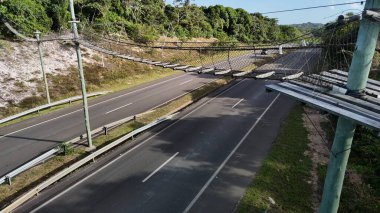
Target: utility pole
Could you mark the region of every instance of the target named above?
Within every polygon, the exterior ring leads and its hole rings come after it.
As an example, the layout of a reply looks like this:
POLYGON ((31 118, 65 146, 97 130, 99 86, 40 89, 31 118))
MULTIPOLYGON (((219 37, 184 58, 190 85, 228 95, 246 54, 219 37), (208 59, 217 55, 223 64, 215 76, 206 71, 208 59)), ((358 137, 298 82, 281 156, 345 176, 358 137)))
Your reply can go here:
MULTIPOLYGON (((355 131, 356 125, 354 121, 341 117, 339 117, 334 140, 332 148, 324 187, 322 201, 320 209, 320 213, 334 213, 338 211, 340 197, 344 179, 347 164, 350 152, 352 142, 355 131)), ((380 0, 367 0, 365 6, 362 20, 360 26, 356 47, 348 74, 347 91, 347 95, 356 96, 364 95, 364 90, 365 90, 376 46, 380 28, 379 22, 373 23, 367 18, 372 14, 378 15, 377 11, 380 9, 380 0)))
POLYGON ((41 69, 45 86, 45 90, 48 103, 49 105, 51 102, 49 92, 47 78, 46 79, 45 67, 43 59, 43 53, 41 45, 40 36, 41 32, 37 31, 33 34, 35 34, 37 40, 39 55, 41 65, 41 69))
POLYGON ((77 26, 78 21, 76 20, 74 8, 74 0, 70 0, 70 11, 72 19, 73 20, 69 22, 72 24, 72 29, 74 36, 74 40, 77 57, 78 63, 78 67, 81 85, 82 92, 83 106, 85 121, 86 132, 87 136, 88 146, 91 150, 93 148, 91 135, 90 120, 89 122, 88 104, 86 90, 85 80, 83 70, 82 56, 81 55, 80 45, 78 41, 79 36, 77 26))

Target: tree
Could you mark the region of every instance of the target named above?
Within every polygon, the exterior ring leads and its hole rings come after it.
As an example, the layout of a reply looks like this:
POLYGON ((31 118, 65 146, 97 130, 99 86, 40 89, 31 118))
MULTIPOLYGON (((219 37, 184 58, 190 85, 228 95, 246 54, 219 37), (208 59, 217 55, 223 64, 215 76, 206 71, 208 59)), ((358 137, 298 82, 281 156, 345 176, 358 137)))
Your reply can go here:
MULTIPOLYGON (((110 32, 125 30, 131 38, 141 41, 150 41, 160 35, 164 35, 177 36, 182 38, 201 37, 214 37, 224 40, 238 40, 244 42, 255 41, 282 40, 289 39, 298 35, 298 31, 292 27, 284 26, 280 27, 275 19, 268 18, 259 13, 251 14, 243 9, 235 9, 218 5, 207 7, 199 7, 191 3, 191 0, 174 0, 174 6, 170 4, 166 5, 164 0, 75 0, 75 6, 77 17, 83 22, 96 23, 96 25, 89 25, 98 30, 110 32)), ((69 0, 6 0, 0 7, 5 16, 23 26, 24 30, 31 32, 36 30, 45 31, 52 30, 57 31, 61 29, 70 27, 68 23, 70 16, 68 10, 68 4, 69 0)))
POLYGON ((44 6, 47 16, 51 18, 52 20, 52 24, 51 29, 55 31, 58 31, 62 29, 68 28, 68 22, 70 19, 70 14, 68 10, 69 4, 69 0, 42 0, 41 3, 44 6))
MULTIPOLYGON (((39 1, 27 0, 11 0, 5 1, 0 5, 0 12, 1 16, 12 23, 16 29, 25 34, 32 36, 35 31, 37 30, 42 32, 46 32, 50 30, 53 22, 48 16, 45 11, 44 6, 39 1)), ((6 35, 10 35, 9 31, 2 25, 0 25, 1 34, 6 35)))

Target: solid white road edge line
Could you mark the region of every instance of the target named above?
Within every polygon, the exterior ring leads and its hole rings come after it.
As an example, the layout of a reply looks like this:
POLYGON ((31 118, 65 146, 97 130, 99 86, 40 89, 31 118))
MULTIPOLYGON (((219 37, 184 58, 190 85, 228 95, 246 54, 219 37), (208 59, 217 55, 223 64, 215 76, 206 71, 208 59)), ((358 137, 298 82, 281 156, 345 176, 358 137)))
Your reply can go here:
POLYGON ((166 161, 160 166, 155 170, 148 176, 143 180, 142 179, 142 183, 144 183, 149 179, 155 174, 168 163, 180 153, 178 152, 176 153, 170 158, 166 161))
POLYGON ((241 81, 227 89, 218 95, 210 99, 204 103, 188 113, 173 123, 150 137, 132 148, 126 152, 120 155, 116 158, 91 174, 82 179, 81 180, 65 190, 58 194, 35 209, 30 212, 34 213, 44 207, 58 198, 69 191, 85 181, 101 171, 120 159, 131 152, 137 149, 155 137, 159 134, 165 131, 182 120, 198 110, 210 102, 229 91, 233 88, 245 81, 246 79, 241 80, 241 81))
POLYGON ((189 211, 199 198, 211 183, 232 156, 245 140, 257 125, 261 120, 266 113, 280 96, 280 94, 278 94, 270 104, 260 116, 253 125, 248 131, 234 148, 231 152, 218 168, 213 174, 210 178, 193 199, 184 211, 184 213, 190 212, 189 211))
POLYGON ((234 108, 241 103, 244 99, 244 98, 240 100, 231 108, 234 108))
POLYGON ((190 82, 194 80, 195 79, 190 79, 190 80, 183 82, 177 85, 179 85, 180 86, 190 82))
POLYGON ((104 114, 108 114, 118 110, 126 107, 133 104, 134 103, 129 103, 127 104, 122 106, 109 111, 104 114))
POLYGON ((80 111, 84 110, 83 109, 80 109, 76 110, 72 112, 59 116, 55 118, 44 121, 31 126, 26 127, 12 132, 10 133, 8 133, 4 135, 0 136, 0 139, 8 136, 19 132, 25 130, 38 126, 51 121, 64 117, 77 112, 80 111))
MULTIPOLYGON (((189 91, 179 95, 171 99, 153 107, 146 111, 150 111, 162 106, 170 102, 175 100, 192 92, 198 89, 199 89, 204 86, 216 80, 211 80, 206 82, 205 82, 199 86, 194 89, 193 89, 189 91)), ((201 81, 200 83, 202 83, 201 81)))
MULTIPOLYGON (((116 97, 109 99, 106 100, 89 106, 89 108, 93 107, 100 104, 113 100, 127 95, 140 91, 150 88, 154 86, 161 85, 159 84, 165 83, 169 81, 174 80, 178 78, 183 77, 190 74, 186 74, 178 76, 177 77, 166 80, 149 86, 133 91, 116 97)), ((0 139, 13 134, 29 129, 46 123, 63 117, 67 116, 79 111, 81 111, 84 109, 79 109, 72 112, 59 116, 55 118, 44 121, 31 126, 26 127, 22 129, 17 130, 13 132, 8 133, 1 136, 0 135, 0 139)))
POLYGON ((184 77, 191 74, 184 74, 179 76, 160 82, 159 82, 155 84, 150 85, 146 87, 135 90, 118 96, 100 102, 89 106, 90 107, 91 107, 107 102, 123 97, 134 93, 148 89, 165 83, 179 78, 184 77))

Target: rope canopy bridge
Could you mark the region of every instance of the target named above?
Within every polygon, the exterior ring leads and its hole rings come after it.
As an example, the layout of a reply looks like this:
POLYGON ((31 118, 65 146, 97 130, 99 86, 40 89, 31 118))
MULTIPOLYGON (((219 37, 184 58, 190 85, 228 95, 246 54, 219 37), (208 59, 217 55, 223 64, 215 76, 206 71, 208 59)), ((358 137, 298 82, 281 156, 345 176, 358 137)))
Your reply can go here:
MULTIPOLYGON (((128 40, 123 23, 106 23, 100 24, 96 23, 79 25, 79 36, 52 36, 39 39, 31 38, 19 32, 9 21, 2 18, 4 25, 15 35, 23 41, 41 43, 51 41, 70 41, 108 56, 116 57, 138 63, 188 72, 221 76, 228 76, 236 78, 242 78, 265 79, 287 81, 292 84, 309 88, 317 85, 323 88, 317 88, 312 91, 320 92, 328 88, 344 88, 348 77, 340 70, 348 70, 355 47, 361 15, 353 15, 351 16, 339 16, 337 21, 326 25, 317 31, 307 33, 287 41, 254 41, 245 43, 210 41, 205 42, 159 41, 148 43, 138 43, 128 40), (119 29, 119 33, 111 32, 106 29, 119 29)), ((380 85, 376 82, 367 87, 366 94, 375 99, 380 96, 380 85)))
MULTIPOLYGON (((242 43, 234 42, 156 42, 153 44, 135 43, 122 38, 123 33, 104 33, 104 31, 95 30, 99 24, 92 26, 85 25, 78 27, 81 29, 78 38, 71 36, 52 36, 39 39, 31 38, 21 33, 6 20, 2 19, 5 26, 15 35, 23 41, 40 43, 52 41, 70 41, 78 43, 83 46, 103 54, 139 63, 189 72, 196 72, 202 74, 211 74, 221 76, 231 76, 237 78, 272 79, 279 80, 285 80, 297 78, 306 73, 312 73, 322 53, 322 44, 307 44, 306 39, 312 40, 313 35, 309 33, 288 41, 266 41, 242 43), (274 64, 267 63, 276 60, 274 64)), ((113 23, 115 26, 119 23, 113 23)))

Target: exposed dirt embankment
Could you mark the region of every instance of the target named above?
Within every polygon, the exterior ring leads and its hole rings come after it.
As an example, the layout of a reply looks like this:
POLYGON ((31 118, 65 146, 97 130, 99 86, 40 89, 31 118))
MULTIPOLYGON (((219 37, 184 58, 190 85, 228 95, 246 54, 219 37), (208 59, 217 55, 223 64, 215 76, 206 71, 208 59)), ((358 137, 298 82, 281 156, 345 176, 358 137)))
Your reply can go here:
POLYGON ((328 122, 326 117, 321 116, 319 111, 306 107, 305 106, 303 117, 304 125, 308 132, 308 138, 310 142, 308 145, 310 149, 303 154, 311 158, 312 164, 312 169, 310 172, 310 180, 308 181, 311 185, 313 190, 312 199, 313 208, 314 212, 318 212, 318 210, 321 200, 321 195, 319 190, 322 184, 324 183, 320 183, 318 177, 318 165, 327 165, 329 157, 329 146, 326 134, 322 127, 322 122, 328 122))
MULTIPOLYGON (((0 100, 0 107, 5 107, 11 103, 17 103, 26 97, 43 94, 44 89, 41 83, 42 79, 41 67, 36 43, 20 42, 13 42, 2 40, 0 40, 0 83, 1 87, 0 100)), ((43 50, 45 68, 47 75, 64 75, 68 73, 69 67, 75 66, 77 62, 74 48, 70 42, 54 41, 52 42, 46 42, 42 44, 43 50)), ((84 62, 88 64, 97 63, 92 57, 97 54, 91 50, 83 48, 84 62)))

